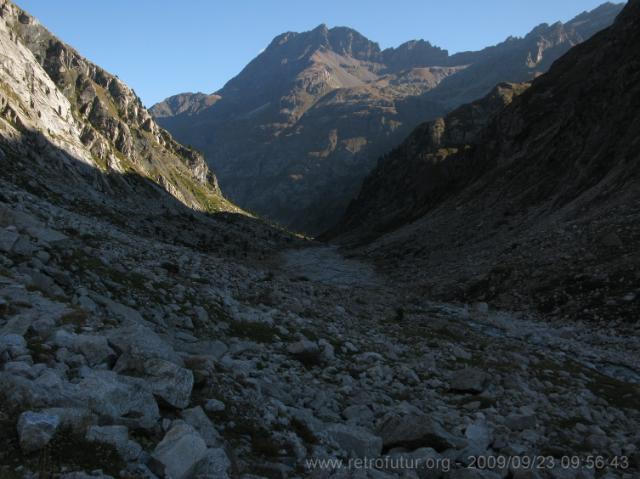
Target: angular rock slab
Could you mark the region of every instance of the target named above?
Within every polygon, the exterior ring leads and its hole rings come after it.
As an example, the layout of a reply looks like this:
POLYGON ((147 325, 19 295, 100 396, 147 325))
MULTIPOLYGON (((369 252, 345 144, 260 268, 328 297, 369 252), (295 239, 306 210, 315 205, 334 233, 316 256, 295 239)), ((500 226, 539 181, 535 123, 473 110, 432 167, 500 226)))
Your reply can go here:
POLYGON ((466 368, 462 370, 454 372, 454 373, 450 381, 450 387, 453 391, 465 393, 472 393, 477 394, 483 391, 488 380, 488 375, 483 371, 477 368, 466 368))
POLYGON ((155 358, 138 361, 128 354, 121 357, 115 367, 115 371, 125 374, 129 371, 133 371, 137 375, 141 375, 154 395, 161 399, 171 406, 178 408, 184 408, 188 406, 190 399, 194 383, 194 377, 191 371, 172 362, 161 359, 155 358))
MULTIPOLYGON (((151 457, 164 468, 164 474, 172 479, 185 479, 190 476, 196 465, 207 455, 207 447, 204 441, 194 428, 186 424, 182 423, 174 426, 168 431, 162 440, 156 447, 151 457)), ((158 469, 157 464, 154 469, 158 469)))
POLYGON ((60 419, 57 415, 28 411, 22 413, 19 418, 17 426, 17 430, 21 447, 24 452, 29 453, 41 449, 49 443, 57 431, 60 424, 60 419))
POLYGON ((76 387, 76 398, 86 404, 92 411, 116 421, 121 422, 127 420, 142 427, 150 427, 154 425, 159 417, 159 411, 158 406, 145 381, 140 379, 118 375, 112 371, 91 371, 86 373, 83 379, 76 387))
POLYGON ((430 417, 423 414, 408 414, 406 415, 388 415, 382 423, 378 432, 383 441, 383 448, 388 449, 398 447, 402 447, 411 450, 426 447, 430 447, 440 452, 450 448, 465 447, 466 441, 451 434, 445 431, 441 425, 430 417))
POLYGON ((157 334, 149 328, 141 324, 132 324, 110 331, 108 334, 109 343, 121 354, 127 354, 136 359, 142 361, 148 359, 161 359, 172 362, 183 367, 183 362, 180 356, 157 334))
POLYGON ((190 425, 195 428, 205 441, 206 445, 210 447, 220 445, 222 441, 220 435, 209 418, 201 407, 199 406, 192 408, 183 410, 181 413, 182 418, 190 425))
POLYGON ((341 424, 334 424, 325 430, 326 435, 350 455, 360 458, 372 458, 379 457, 382 451, 383 444, 383 440, 366 429, 356 426, 341 424))

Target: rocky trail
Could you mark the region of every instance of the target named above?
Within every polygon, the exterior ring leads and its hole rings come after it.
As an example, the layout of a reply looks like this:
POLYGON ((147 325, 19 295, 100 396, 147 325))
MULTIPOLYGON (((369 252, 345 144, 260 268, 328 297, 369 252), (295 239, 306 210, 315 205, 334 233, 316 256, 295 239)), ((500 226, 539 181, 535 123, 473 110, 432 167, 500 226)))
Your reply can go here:
POLYGON ((281 268, 290 274, 309 279, 309 281, 344 287, 374 288, 384 286, 384 281, 375 271, 373 266, 360 260, 345 258, 336 247, 328 246, 287 250, 280 255, 282 262, 281 268))
MULTIPOLYGON (((630 353, 640 347, 640 342, 632 335, 624 337, 607 331, 594 336, 591 325, 582 323, 570 325, 555 326, 533 315, 527 316, 510 312, 489 312, 488 306, 482 303, 470 307, 450 304, 426 302, 422 307, 445 317, 454 324, 467 328, 469 332, 490 340, 509 342, 514 349, 520 344, 537 346, 538 350, 550 356, 571 354, 572 360, 586 368, 591 369, 612 379, 632 384, 640 384, 640 358, 630 353)), ((371 264, 358 259, 346 258, 334 245, 287 250, 280 255, 283 262, 282 269, 290 274, 310 281, 342 287, 384 290, 394 289, 371 264)))
MULTIPOLYGON (((407 284, 389 282, 368 263, 348 258, 337 248, 271 239, 269 250, 255 250, 231 243, 205 251, 189 245, 190 229, 165 227, 162 238, 142 235, 142 228, 119 226, 54 206, 18 190, 6 193, 0 214, 0 415, 0 477, 24 477, 235 478, 530 478, 634 477, 637 473, 639 435, 638 330, 609 330, 587 322, 556 325, 530 315, 491 310, 484 304, 444 304, 431 302, 407 284), (519 464, 482 470, 468 468, 487 456, 507 458, 537 456, 547 458, 541 467, 526 471, 519 464), (617 463, 595 469, 584 463, 569 467, 561 461, 578 461, 596 455, 617 463), (356 458, 379 461, 369 468, 348 461, 356 458)), ((235 225, 225 223, 230 235, 235 225)))

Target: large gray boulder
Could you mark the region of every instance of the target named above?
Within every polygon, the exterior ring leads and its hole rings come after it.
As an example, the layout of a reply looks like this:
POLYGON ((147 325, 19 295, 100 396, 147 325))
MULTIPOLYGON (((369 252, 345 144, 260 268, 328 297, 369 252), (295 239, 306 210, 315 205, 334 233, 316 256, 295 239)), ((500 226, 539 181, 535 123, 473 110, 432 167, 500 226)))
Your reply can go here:
POLYGON ((131 355, 125 355, 120 358, 115 366, 114 370, 120 373, 126 374, 130 372, 142 377, 154 395, 161 399, 171 406, 178 408, 186 408, 189 404, 194 382, 193 373, 189 370, 169 361, 157 358, 147 359, 140 361, 136 361, 131 355))
POLYGON ((467 427, 465 431, 465 436, 469 443, 469 446, 479 451, 484 451, 488 448, 492 441, 492 433, 484 419, 478 419, 467 427))
POLYGON ((85 403, 92 411, 105 416, 116 422, 127 422, 140 427, 152 427, 159 417, 158 406, 145 381, 141 379, 118 375, 112 371, 90 371, 85 371, 84 376, 80 383, 76 385, 76 398, 85 403))
POLYGON ((78 335, 64 330, 57 330, 53 338, 53 343, 60 347, 67 348, 83 355, 86 359, 88 364, 92 366, 101 364, 115 357, 115 353, 109 345, 106 337, 97 335, 83 334, 78 335))
POLYGON ((0 388, 3 392, 6 403, 9 407, 18 409, 35 408, 39 409, 48 407, 68 405, 77 405, 76 394, 75 388, 69 383, 63 380, 55 370, 47 369, 34 380, 7 372, 0 372, 0 388))
POLYGON ((382 452, 383 442, 381 438, 373 434, 366 429, 357 426, 341 424, 334 424, 326 429, 326 435, 337 444, 352 457, 365 458, 374 458, 379 456, 382 452))
POLYGON ((66 429, 78 434, 84 433, 86 428, 97 423, 99 418, 87 408, 81 407, 53 407, 42 410, 41 412, 44 413, 58 416, 60 420, 60 429, 66 429))
POLYGON ((52 439, 59 427, 60 423, 60 418, 56 415, 38 412, 28 411, 22 413, 19 418, 17 425, 17 429, 20 446, 24 452, 28 453, 36 451, 47 445, 52 439))
POLYGON ((77 352, 81 353, 86 359, 89 365, 93 366, 96 365, 101 364, 115 357, 115 353, 108 344, 106 337, 86 334, 81 334, 76 337, 72 348, 77 352))
POLYGON ((194 428, 185 423, 178 423, 171 428, 166 434, 162 440, 156 447, 152 454, 154 472, 163 474, 172 479, 183 479, 188 477, 193 471, 195 467, 207 454, 207 447, 204 441, 194 428))
POLYGON ((516 414, 516 413, 508 415, 505 419, 505 424, 510 430, 520 431, 528 429, 535 429, 537 425, 537 416, 532 412, 528 413, 516 414))
POLYGON ((47 296, 52 297, 61 297, 65 294, 63 289, 55 282, 53 278, 43 273, 39 272, 31 272, 30 277, 29 286, 40 291, 47 296))
POLYGON ((465 368, 454 373, 450 381, 450 387, 453 391, 467 393, 481 393, 484 389, 489 376, 483 371, 477 368, 465 368))
POLYGON ((133 324, 128 326, 115 329, 109 332, 108 339, 112 346, 121 354, 126 354, 135 360, 157 359, 161 359, 183 366, 182 358, 162 338, 149 328, 140 324, 133 324))
POLYGON ((442 426, 427 415, 414 413, 403 415, 389 414, 383 420, 378 430, 378 433, 382 439, 384 448, 389 449, 397 447, 402 447, 410 450, 427 447, 440 451, 456 447, 463 447, 467 444, 464 439, 458 438, 444 430, 442 426))
POLYGON ((204 411, 200 406, 183 410, 181 413, 182 418, 190 425, 195 428, 205 441, 208 447, 221 445, 221 437, 211 421, 204 411))

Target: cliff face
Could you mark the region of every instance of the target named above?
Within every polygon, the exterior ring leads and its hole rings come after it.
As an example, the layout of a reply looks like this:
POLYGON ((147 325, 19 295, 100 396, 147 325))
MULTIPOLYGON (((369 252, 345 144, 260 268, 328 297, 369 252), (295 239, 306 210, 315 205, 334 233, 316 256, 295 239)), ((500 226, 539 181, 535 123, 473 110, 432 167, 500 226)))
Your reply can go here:
POLYGON ((363 179, 374 166, 377 157, 399 144, 417 124, 442 116, 462 104, 482 97, 500 82, 525 82, 546 71, 552 62, 572 47, 611 23, 622 6, 606 4, 565 24, 540 25, 523 38, 513 38, 487 49, 453 55, 423 40, 408 42, 396 48, 380 50, 379 46, 352 29, 342 27, 330 29, 323 25, 304 33, 287 32, 276 37, 267 48, 217 93, 215 103, 205 107, 202 94, 178 95, 151 109, 158 121, 184 143, 193 145, 202 151, 219 176, 223 190, 236 202, 295 229, 318 233, 334 225, 357 193, 363 179))
MULTIPOLYGON (((177 143, 168 132, 159 127, 133 91, 116 77, 85 59, 76 51, 52 35, 35 19, 10 2, 0 4, 0 38, 3 57, 0 73, 3 110, 2 134, 5 160, 15 176, 34 176, 36 182, 43 180, 23 162, 28 158, 53 175, 46 187, 55 190, 56 177, 61 179, 59 187, 65 193, 64 177, 68 174, 89 177, 102 191, 115 193, 114 187, 129 189, 134 188, 125 178, 148 181, 144 191, 155 198, 158 185, 188 207, 199 210, 214 211, 235 208, 222 197, 215 177, 200 154, 177 143), (105 178, 119 178, 115 183, 105 178)), ((91 196, 80 188, 77 194, 91 196)))
POLYGON ((415 129, 401 145, 380 159, 377 166, 365 179, 358 197, 350 203, 344 218, 329 235, 336 233, 343 234, 354 230, 360 237, 376 236, 419 217, 442 197, 450 194, 464 185, 466 179, 478 174, 473 164, 459 160, 466 157, 464 152, 472 147, 495 114, 512 102, 515 97, 526 90, 530 84, 516 84, 504 83, 499 85, 487 96, 480 100, 460 107, 445 117, 424 124, 415 129))
POLYGON ((482 101, 465 106, 445 118, 420 127, 369 176, 359 198, 354 202, 342 225, 345 241, 367 242, 373 236, 380 236, 362 249, 403 274, 423 278, 438 295, 488 299, 504 305, 533 304, 550 314, 580 314, 586 317, 631 318, 639 305, 621 298, 633 298, 638 287, 638 258, 633 249, 640 239, 638 208, 640 201, 640 124, 636 113, 640 100, 640 65, 636 59, 640 48, 640 1, 630 1, 613 26, 568 52, 528 88, 477 129, 472 114, 485 119, 486 103, 492 103, 500 89, 482 101))

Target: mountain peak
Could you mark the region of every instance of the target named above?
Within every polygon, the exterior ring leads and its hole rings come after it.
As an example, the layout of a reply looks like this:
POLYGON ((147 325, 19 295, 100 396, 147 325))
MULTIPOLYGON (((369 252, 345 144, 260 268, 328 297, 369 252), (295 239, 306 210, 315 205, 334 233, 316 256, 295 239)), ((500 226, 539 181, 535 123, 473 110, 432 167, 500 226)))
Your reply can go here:
POLYGON ((313 32, 328 32, 329 30, 329 29, 326 23, 322 23, 320 24, 312 30, 310 31, 313 32))
POLYGON ((273 54, 284 55, 288 58, 298 58, 309 56, 319 49, 325 49, 344 56, 350 56, 358 60, 373 61, 380 54, 380 49, 377 43, 371 41, 352 28, 340 26, 330 28, 323 23, 308 32, 287 32, 277 36, 273 40, 261 55, 269 56, 273 54))
POLYGON ((390 70, 401 70, 419 67, 437 66, 446 65, 449 57, 448 51, 433 45, 428 41, 420 39, 406 42, 395 48, 391 48, 385 49, 382 53, 384 62, 390 70))

